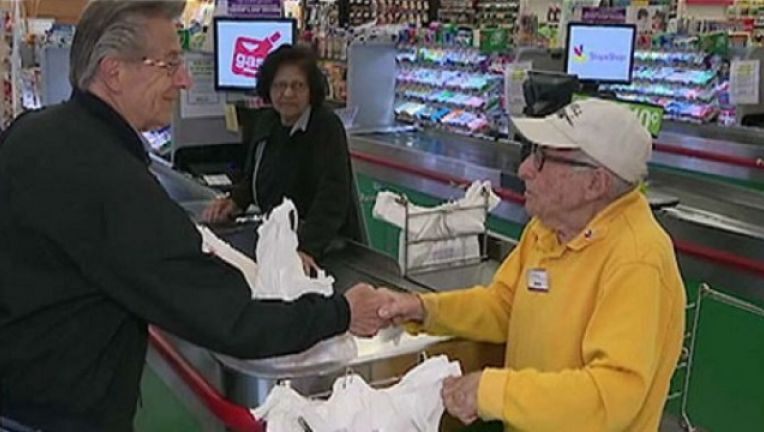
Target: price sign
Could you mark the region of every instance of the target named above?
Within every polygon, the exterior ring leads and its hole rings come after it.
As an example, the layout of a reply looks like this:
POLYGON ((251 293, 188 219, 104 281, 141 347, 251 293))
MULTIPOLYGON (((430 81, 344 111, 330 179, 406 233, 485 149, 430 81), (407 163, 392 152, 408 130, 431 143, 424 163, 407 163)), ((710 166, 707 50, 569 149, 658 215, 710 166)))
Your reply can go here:
POLYGON ((654 138, 659 135, 662 128, 664 115, 664 108, 660 106, 650 104, 646 104, 627 102, 621 102, 629 107, 635 113, 642 124, 651 134, 654 138))
MULTIPOLYGON (((658 137, 662 129, 664 114, 664 109, 662 106, 645 103, 617 100, 612 100, 612 101, 626 106, 634 112, 643 126, 647 129, 653 137, 658 137)), ((574 95, 573 100, 582 100, 588 98, 588 96, 578 95, 574 95)))

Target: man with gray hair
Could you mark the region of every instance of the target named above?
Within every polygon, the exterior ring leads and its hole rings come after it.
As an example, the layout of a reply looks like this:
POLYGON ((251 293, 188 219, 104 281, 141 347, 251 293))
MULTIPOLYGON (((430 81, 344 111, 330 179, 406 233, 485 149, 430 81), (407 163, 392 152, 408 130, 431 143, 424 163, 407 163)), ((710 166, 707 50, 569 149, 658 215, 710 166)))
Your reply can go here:
POLYGON ((380 310, 380 317, 410 324, 409 331, 452 335, 476 340, 506 344, 505 368, 490 368, 446 381, 441 394, 448 412, 468 424, 478 419, 503 421, 506 430, 543 431, 657 431, 670 382, 682 346, 684 322, 685 294, 671 240, 654 218, 648 203, 638 186, 646 175, 653 140, 630 110, 613 102, 590 99, 568 105, 557 113, 541 119, 512 119, 517 130, 535 145, 530 156, 520 165, 519 174, 526 184, 525 207, 531 218, 518 244, 499 269, 490 286, 422 296, 389 292, 390 303, 380 310))
POLYGON ((147 346, 147 323, 151 323, 202 346, 237 357, 256 358, 299 352, 319 341, 349 330, 356 335, 371 336, 385 323, 377 315, 382 296, 369 286, 360 283, 341 296, 306 295, 293 302, 253 301, 243 275, 217 258, 202 252, 200 235, 184 211, 170 199, 148 169, 149 161, 138 133, 168 125, 180 90, 192 85, 184 64, 174 22, 184 9, 184 1, 118 1, 92 0, 83 12, 71 49, 72 98, 65 103, 20 117, 0 138, 0 386, 0 416, 40 429, 59 431, 131 431, 147 346))

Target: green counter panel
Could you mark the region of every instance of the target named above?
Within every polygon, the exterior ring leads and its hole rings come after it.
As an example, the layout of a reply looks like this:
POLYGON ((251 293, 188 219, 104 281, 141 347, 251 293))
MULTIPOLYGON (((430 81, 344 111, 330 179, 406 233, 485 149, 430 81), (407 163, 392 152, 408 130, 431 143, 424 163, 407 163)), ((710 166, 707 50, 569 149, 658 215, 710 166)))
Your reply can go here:
MULTIPOLYGON (((758 432, 764 430, 764 319, 753 314, 719 302, 706 297, 702 304, 696 344, 695 361, 692 371, 688 403, 689 417, 694 424, 710 431, 758 432)), ((688 301, 695 302, 699 281, 687 281, 688 301)), ((716 291, 727 292, 724 287, 712 286, 716 291)), ((688 320, 689 327, 693 321, 688 320)), ((670 407, 676 409, 675 404, 670 407)))
POLYGON ((202 432, 202 428, 197 422, 192 414, 169 386, 152 370, 148 362, 145 366, 141 382, 141 390, 142 400, 139 406, 134 422, 135 432, 164 432, 169 431, 202 432))

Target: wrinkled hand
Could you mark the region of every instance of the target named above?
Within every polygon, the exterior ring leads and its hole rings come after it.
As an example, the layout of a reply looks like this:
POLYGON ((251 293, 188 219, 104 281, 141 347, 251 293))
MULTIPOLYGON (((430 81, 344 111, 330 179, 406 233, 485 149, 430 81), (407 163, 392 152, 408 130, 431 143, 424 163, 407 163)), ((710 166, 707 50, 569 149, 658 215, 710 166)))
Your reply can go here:
POLYGON ((207 223, 219 223, 231 220, 233 216, 241 211, 231 198, 218 198, 208 207, 204 211, 202 215, 202 220, 207 223))
POLYGON ((367 284, 357 284, 351 288, 345 293, 345 297, 349 303, 351 316, 349 331, 354 335, 364 337, 371 337, 377 334, 379 330, 389 325, 389 321, 380 318, 378 311, 387 300, 386 296, 367 284))
POLYGON ((397 325, 410 321, 424 322, 426 315, 426 311, 420 297, 414 294, 397 292, 384 288, 378 290, 386 297, 386 303, 380 308, 379 313, 380 318, 390 321, 397 325))
POLYGON ((478 391, 480 380, 482 376, 482 371, 477 371, 461 377, 450 377, 445 379, 441 393, 447 412, 452 416, 460 420, 463 424, 468 425, 478 419, 478 391))
POLYGON ((307 276, 311 276, 312 272, 316 274, 321 270, 316 262, 313 257, 306 253, 298 251, 298 253, 302 262, 303 270, 307 276))

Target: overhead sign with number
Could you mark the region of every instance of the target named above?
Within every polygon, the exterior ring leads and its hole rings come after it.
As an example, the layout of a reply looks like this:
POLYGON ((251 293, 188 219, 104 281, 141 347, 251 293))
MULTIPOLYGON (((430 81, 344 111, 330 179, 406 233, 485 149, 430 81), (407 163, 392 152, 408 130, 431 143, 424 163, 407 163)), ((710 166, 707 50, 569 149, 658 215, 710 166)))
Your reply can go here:
MULTIPOLYGON (((652 104, 612 99, 612 101, 626 106, 632 110, 637 116, 644 127, 650 132, 653 137, 657 138, 662 129, 665 110, 662 106, 652 104)), ((581 95, 575 95, 573 99, 578 100, 589 98, 589 96, 581 95)))

